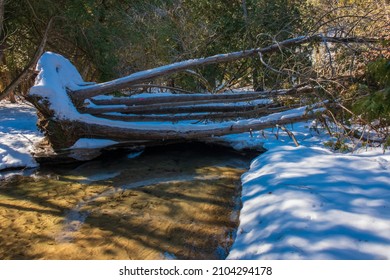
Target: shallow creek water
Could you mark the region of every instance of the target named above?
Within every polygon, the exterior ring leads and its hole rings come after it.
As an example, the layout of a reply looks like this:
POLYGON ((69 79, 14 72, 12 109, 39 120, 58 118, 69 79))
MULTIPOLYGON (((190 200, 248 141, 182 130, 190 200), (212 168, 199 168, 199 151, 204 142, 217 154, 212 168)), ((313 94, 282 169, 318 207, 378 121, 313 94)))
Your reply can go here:
POLYGON ((241 155, 230 150, 202 145, 184 145, 150 149, 135 158, 124 155, 112 154, 101 159, 77 165, 42 167, 30 176, 15 176, 5 181, 0 182, 0 259, 192 259, 225 259, 234 240, 240 206, 240 176, 248 168, 251 157, 241 155))

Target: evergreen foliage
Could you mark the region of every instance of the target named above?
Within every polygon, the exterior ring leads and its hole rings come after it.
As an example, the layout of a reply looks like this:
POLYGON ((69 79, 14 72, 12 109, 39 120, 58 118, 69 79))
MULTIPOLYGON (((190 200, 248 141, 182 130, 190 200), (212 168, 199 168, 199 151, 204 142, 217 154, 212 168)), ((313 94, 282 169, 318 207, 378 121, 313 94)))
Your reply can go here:
POLYGON ((378 126, 382 127, 390 125, 390 60, 383 58, 378 59, 369 63, 366 70, 366 84, 359 85, 360 95, 357 100, 353 105, 354 111, 370 122, 379 121, 378 126))

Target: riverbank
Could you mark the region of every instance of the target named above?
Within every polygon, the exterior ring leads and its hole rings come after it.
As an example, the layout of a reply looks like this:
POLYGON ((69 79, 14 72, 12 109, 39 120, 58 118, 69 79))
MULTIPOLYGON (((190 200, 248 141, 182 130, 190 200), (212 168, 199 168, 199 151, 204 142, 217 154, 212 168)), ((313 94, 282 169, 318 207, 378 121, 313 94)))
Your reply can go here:
MULTIPOLYGON (((31 155, 34 145, 43 139, 43 135, 38 131, 36 126, 37 118, 36 109, 31 105, 27 103, 22 103, 14 104, 1 100, 0 105, 0 171, 6 169, 17 169, 38 167, 37 163, 31 155)), ((4 175, 0 174, 0 180, 4 175)))
MULTIPOLYGON (((242 194, 243 207, 240 214, 240 224, 237 237, 228 259, 328 259, 344 260, 349 259, 390 259, 390 153, 388 149, 384 155, 382 148, 363 148, 351 153, 334 153, 325 148, 323 143, 328 140, 326 136, 310 130, 308 124, 295 124, 293 129, 300 146, 296 148, 287 135, 280 135, 277 142, 270 132, 266 133, 265 147, 268 151, 253 160, 249 171, 242 176, 243 189, 242 194)), ((264 137, 258 134, 258 138, 264 137)))
MULTIPOLYGON (((352 153, 342 154, 329 151, 323 144, 330 139, 325 133, 319 133, 311 129, 311 123, 307 122, 288 127, 294 134, 301 146, 295 147, 293 142, 284 132, 273 130, 226 136, 224 140, 229 141, 236 149, 263 145, 268 151, 253 160, 249 171, 242 176, 243 190, 242 197, 243 207, 240 214, 240 224, 235 242, 227 259, 390 259, 390 152, 383 153, 381 148, 360 149, 352 153)), ((27 105, 13 105, 0 103, 0 168, 33 167, 38 166, 30 154, 33 145, 42 138, 35 125, 36 119, 35 110, 27 105)))

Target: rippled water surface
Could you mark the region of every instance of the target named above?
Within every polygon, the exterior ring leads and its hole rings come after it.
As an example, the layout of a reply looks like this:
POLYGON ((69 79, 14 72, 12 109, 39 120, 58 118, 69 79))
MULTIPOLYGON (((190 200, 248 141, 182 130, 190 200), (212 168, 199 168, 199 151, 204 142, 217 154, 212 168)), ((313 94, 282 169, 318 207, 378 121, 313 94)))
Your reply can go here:
POLYGON ((192 259, 224 259, 233 241, 238 220, 240 189, 240 176, 249 166, 250 158, 225 149, 198 145, 186 145, 149 149, 137 157, 113 154, 101 159, 78 165, 59 166, 42 168, 30 176, 16 176, 0 183, 0 259, 192 259))

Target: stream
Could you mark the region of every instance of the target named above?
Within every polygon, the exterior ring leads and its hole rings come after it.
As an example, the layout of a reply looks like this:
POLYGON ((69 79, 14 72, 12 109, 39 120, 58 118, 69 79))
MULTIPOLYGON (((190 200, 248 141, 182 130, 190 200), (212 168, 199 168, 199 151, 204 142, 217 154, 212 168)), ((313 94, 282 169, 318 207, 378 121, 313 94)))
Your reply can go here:
POLYGON ((184 144, 149 149, 137 154, 110 153, 96 160, 83 163, 63 165, 42 166, 27 176, 17 175, 0 182, 0 259, 143 259, 225 259, 234 240, 239 220, 241 185, 240 177, 248 168, 253 155, 245 155, 226 148, 196 144, 184 144))

